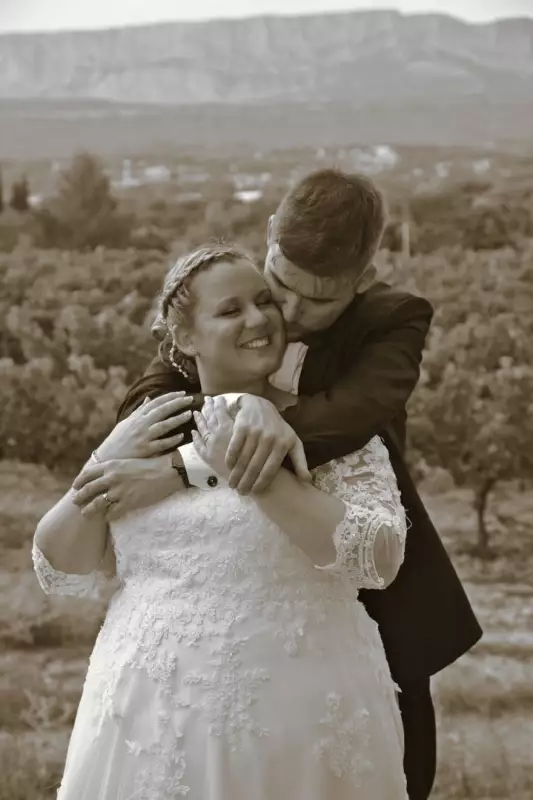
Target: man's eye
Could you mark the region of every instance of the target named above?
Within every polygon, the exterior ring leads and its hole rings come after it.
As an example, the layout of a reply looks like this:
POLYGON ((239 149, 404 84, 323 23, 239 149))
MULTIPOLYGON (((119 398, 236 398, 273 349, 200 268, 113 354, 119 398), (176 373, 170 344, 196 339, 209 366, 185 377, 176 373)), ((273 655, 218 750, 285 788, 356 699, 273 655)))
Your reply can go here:
POLYGON ((238 313, 240 309, 236 308, 229 308, 221 312, 221 316, 232 316, 238 313))

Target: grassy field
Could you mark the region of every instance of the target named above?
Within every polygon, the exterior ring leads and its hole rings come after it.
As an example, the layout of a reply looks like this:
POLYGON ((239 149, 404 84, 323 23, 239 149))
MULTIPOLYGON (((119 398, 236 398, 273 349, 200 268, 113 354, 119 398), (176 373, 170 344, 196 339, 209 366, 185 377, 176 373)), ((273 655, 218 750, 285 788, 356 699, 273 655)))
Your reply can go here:
MULTIPOLYGON (((426 489, 424 496, 461 574, 486 632, 478 647, 434 679, 439 729, 439 771, 433 796, 435 800, 531 800, 533 793, 533 579, 530 554, 533 548, 533 531, 527 527, 533 512, 533 494, 508 489, 499 496, 498 513, 491 521, 496 526, 495 545, 499 556, 484 566, 470 558, 466 551, 476 535, 468 494, 444 486, 426 489)), ((54 798, 91 648, 104 612, 104 606, 88 601, 45 597, 31 571, 31 541, 36 521, 68 486, 68 477, 62 480, 37 467, 0 462, 0 800, 45 800, 54 798)))

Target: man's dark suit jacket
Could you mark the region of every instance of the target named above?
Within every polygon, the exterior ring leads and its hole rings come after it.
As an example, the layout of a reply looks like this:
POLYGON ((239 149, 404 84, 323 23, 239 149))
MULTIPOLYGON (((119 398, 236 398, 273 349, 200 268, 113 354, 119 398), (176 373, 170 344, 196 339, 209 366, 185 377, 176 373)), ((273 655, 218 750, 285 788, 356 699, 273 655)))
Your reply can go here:
MULTIPOLYGON (((393 677, 399 684, 434 674, 456 660, 480 639, 482 632, 455 570, 425 509, 403 459, 406 420, 405 405, 418 380, 421 356, 433 312, 430 304, 425 300, 378 283, 355 299, 335 324, 326 331, 308 338, 309 347, 300 379, 298 403, 285 412, 284 417, 303 441, 310 469, 359 449, 378 433, 387 446, 410 524, 407 536, 405 558, 395 581, 385 590, 364 590, 359 597, 379 626, 393 677)), ((190 384, 176 371, 155 358, 143 377, 131 387, 118 413, 118 419, 124 418, 148 396, 153 398, 167 392, 185 389, 201 403, 200 386, 190 384)))

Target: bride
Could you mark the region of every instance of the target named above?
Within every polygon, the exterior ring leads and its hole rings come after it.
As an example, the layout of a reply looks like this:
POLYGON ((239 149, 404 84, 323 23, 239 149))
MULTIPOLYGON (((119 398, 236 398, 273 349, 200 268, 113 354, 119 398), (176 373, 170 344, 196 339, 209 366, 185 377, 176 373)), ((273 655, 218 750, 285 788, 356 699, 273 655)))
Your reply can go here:
MULTIPOLYGON (((401 718, 379 631, 357 598, 359 588, 385 588, 394 578, 403 559, 406 520, 386 448, 377 436, 361 450, 313 470, 311 485, 283 468, 266 493, 244 497, 228 487, 224 456, 233 424, 224 400, 207 398, 201 413, 196 413, 193 440, 200 455, 219 476, 217 489, 186 489, 177 472, 169 468, 176 491, 120 515, 83 518, 70 490, 41 520, 34 536, 33 555, 37 577, 45 592, 94 597, 107 583, 115 590, 94 647, 69 747, 58 800, 336 800, 406 800, 401 718)), ((180 358, 193 360, 205 395, 244 392, 265 396, 282 409, 292 398, 273 389, 266 380, 280 365, 285 345, 282 319, 258 267, 238 247, 207 247, 178 260, 165 279, 160 309, 180 358)), ((174 428, 189 415, 168 416, 185 405, 183 398, 169 396, 146 402, 120 425, 122 445, 129 430, 132 442, 141 430, 170 434, 164 441, 167 450, 180 440, 174 428)), ((123 458, 113 431, 94 454, 95 459, 123 458)))

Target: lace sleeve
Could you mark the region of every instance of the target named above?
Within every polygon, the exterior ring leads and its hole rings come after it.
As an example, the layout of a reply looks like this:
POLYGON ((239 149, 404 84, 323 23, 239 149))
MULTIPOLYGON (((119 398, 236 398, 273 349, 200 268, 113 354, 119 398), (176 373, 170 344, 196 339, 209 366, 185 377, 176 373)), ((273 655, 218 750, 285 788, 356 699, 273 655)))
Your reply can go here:
POLYGON ((34 541, 32 551, 33 566, 40 586, 46 594, 66 595, 92 599, 100 599, 112 589, 118 588, 118 577, 104 568, 104 563, 109 559, 109 547, 97 568, 88 574, 75 574, 65 573, 55 569, 49 562, 34 541))
POLYGON ((361 588, 381 589, 392 583, 403 560, 407 525, 398 487, 386 447, 379 437, 374 437, 364 448, 347 456, 330 462, 313 471, 313 479, 316 487, 343 500, 346 506, 345 516, 334 532, 334 542, 337 554, 336 562, 320 569, 349 573, 361 588))

